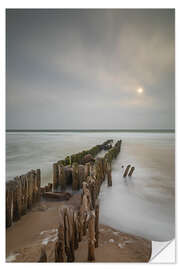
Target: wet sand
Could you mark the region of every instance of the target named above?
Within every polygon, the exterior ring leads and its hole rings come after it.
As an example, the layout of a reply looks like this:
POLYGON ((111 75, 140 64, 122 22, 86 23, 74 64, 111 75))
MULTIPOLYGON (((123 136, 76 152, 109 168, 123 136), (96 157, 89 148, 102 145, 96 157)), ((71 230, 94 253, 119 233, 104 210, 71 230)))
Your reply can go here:
MULTIPOLYGON (((58 211, 59 208, 65 206, 70 206, 74 208, 78 208, 80 201, 80 194, 75 194, 70 200, 65 202, 51 201, 42 201, 35 206, 32 210, 12 226, 6 230, 6 262, 37 262, 39 259, 41 246, 45 244, 48 260, 48 262, 54 262, 54 246, 57 239, 57 229, 59 220, 58 211)), ((151 241, 138 237, 124 233, 123 233, 112 228, 101 224, 100 226, 99 241, 99 246, 95 251, 96 262, 148 262, 151 256, 151 241)), ((79 243, 79 247, 75 252, 75 262, 87 262, 88 243, 87 236, 84 236, 82 241, 79 243)))

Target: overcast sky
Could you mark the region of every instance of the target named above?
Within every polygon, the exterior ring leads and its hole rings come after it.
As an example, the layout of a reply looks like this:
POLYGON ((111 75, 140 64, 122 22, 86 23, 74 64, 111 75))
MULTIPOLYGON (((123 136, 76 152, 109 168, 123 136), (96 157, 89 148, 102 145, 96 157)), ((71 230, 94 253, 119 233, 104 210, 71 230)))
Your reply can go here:
POLYGON ((168 129, 174 128, 175 83, 174 78, 175 74, 174 65, 174 10, 117 10, 8 10, 6 17, 7 56, 6 119, 6 129, 124 129, 168 129), (143 92, 138 94, 139 87, 143 92))

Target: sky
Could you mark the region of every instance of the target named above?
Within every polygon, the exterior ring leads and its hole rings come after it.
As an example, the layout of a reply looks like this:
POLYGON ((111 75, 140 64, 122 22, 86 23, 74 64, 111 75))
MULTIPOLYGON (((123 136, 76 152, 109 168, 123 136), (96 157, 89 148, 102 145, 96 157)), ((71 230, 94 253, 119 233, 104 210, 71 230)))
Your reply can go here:
POLYGON ((146 9, 82 10, 65 10, 61 9, 51 10, 25 9, 18 10, 8 9, 6 13, 6 129, 174 129, 175 125, 175 37, 174 20, 175 15, 173 9, 146 9))

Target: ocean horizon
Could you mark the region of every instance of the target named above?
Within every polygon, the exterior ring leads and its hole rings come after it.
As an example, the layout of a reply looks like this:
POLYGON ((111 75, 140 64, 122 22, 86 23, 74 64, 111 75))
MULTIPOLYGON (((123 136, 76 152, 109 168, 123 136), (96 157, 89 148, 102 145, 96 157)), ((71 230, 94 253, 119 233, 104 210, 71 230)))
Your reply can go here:
POLYGON ((159 133, 163 132, 166 133, 175 133, 175 129, 6 129, 6 132, 142 132, 159 133))

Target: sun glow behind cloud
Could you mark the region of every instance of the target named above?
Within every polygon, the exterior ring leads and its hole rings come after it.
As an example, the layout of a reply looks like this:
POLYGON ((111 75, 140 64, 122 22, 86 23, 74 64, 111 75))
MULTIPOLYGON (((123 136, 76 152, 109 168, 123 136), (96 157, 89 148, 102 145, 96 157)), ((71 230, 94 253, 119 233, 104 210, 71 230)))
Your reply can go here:
POLYGON ((7 14, 7 79, 6 92, 7 128, 122 128, 174 128, 174 10, 113 10, 102 11, 60 10, 56 11, 30 10, 13 11, 9 10, 7 14), (123 116, 128 115, 128 122, 123 116))
POLYGON ((142 88, 138 88, 137 90, 138 94, 142 94, 144 91, 144 89, 142 88))

